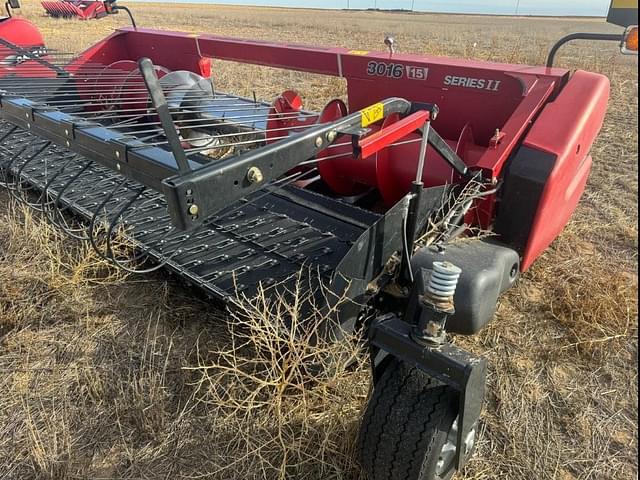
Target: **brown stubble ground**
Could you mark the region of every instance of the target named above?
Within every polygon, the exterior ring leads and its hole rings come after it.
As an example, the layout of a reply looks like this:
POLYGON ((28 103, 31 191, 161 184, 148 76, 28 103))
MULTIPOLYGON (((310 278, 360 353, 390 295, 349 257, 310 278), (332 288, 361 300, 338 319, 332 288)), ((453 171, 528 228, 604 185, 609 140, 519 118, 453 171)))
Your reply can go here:
MULTIPOLYGON (((325 379, 310 394, 267 393, 265 398, 278 402, 285 427, 261 422, 272 410, 228 408, 238 391, 265 380, 246 376, 225 381, 246 387, 221 391, 212 386, 221 373, 197 367, 221 364, 219 350, 230 346, 224 314, 162 274, 142 278, 125 276, 103 266, 88 249, 56 235, 37 217, 15 206, 4 192, 0 194, 0 420, 0 478, 355 478, 358 474, 349 459, 358 413, 367 393, 366 368, 325 379)), ((583 44, 564 48, 559 65, 602 72, 612 80, 612 98, 606 122, 593 151, 594 167, 585 195, 570 225, 542 258, 501 301, 495 321, 476 338, 458 338, 457 343, 487 356, 490 362, 489 391, 477 454, 460 478, 541 479, 629 479, 637 477, 637 158, 637 62, 618 55, 613 45, 583 44)), ((554 39, 573 31, 612 31, 602 20, 550 19, 343 12, 234 7, 133 4, 138 23, 148 27, 379 50, 385 33, 394 33, 401 51, 540 65, 554 39)), ((288 87, 298 89, 311 109, 345 92, 340 80, 216 62, 215 79, 220 89, 270 99, 288 87)), ((62 21, 43 17, 36 1, 25 1, 24 14, 40 26, 50 47, 77 52, 126 22, 124 15, 95 22, 62 21)), ((240 360, 226 363, 243 368, 240 360)))

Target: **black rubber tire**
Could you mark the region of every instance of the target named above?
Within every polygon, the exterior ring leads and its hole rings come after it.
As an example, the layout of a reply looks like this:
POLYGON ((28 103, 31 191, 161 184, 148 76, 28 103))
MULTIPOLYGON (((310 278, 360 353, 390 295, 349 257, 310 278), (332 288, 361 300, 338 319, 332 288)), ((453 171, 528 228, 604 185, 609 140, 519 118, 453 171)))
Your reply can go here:
POLYGON ((437 463, 448 434, 457 416, 457 396, 453 390, 435 381, 418 369, 393 358, 385 369, 371 394, 362 420, 357 446, 359 461, 369 480, 448 480, 456 472, 453 468, 440 476, 436 474, 437 463))

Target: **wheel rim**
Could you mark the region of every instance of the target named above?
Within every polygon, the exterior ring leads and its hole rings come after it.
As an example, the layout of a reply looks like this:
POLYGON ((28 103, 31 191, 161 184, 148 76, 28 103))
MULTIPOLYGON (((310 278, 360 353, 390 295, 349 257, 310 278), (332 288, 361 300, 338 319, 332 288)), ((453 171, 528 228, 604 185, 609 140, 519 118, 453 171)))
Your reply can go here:
MULTIPOLYGON (((435 470, 436 478, 441 479, 448 479, 455 470, 455 460, 457 448, 456 446, 458 433, 458 418, 457 416, 449 431, 445 442, 439 454, 435 470)), ((474 448, 476 435, 477 423, 475 423, 464 440, 465 451, 463 455, 468 456, 474 448)))

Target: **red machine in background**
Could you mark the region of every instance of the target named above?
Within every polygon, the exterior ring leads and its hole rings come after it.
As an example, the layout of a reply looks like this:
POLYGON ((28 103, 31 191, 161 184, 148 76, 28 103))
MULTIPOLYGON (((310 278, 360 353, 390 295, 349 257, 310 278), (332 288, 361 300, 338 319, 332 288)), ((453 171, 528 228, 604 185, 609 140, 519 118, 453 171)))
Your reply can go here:
POLYGON ((49 16, 56 18, 77 18, 81 20, 98 19, 108 15, 103 1, 95 0, 50 0, 48 1, 42 1, 41 4, 49 16))
MULTIPOLYGON (((90 242, 102 258, 130 272, 144 273, 165 267, 232 308, 241 296, 263 295, 286 296, 301 269, 309 274, 309 304, 300 308, 333 308, 341 329, 322 325, 324 334, 337 341, 342 331, 362 330, 371 356, 374 386, 358 441, 359 459, 371 480, 448 480, 472 455, 484 393, 486 361, 453 345, 446 333, 474 334, 492 319, 498 299, 562 231, 581 197, 592 163, 589 151, 602 125, 609 95, 609 79, 596 73, 552 68, 554 52, 566 41, 583 38, 622 41, 627 51, 633 47, 633 27, 623 35, 580 34, 566 37, 553 49, 546 68, 395 53, 392 38, 387 38, 388 52, 325 48, 124 27, 68 61, 68 54, 46 50, 37 29, 21 19, 0 20, 0 167, 15 198, 37 208, 70 237, 90 242), (319 113, 305 109, 301 97, 290 89, 268 102, 216 90, 211 58, 345 78, 346 99, 332 99, 319 113), (124 258, 111 242, 123 234, 140 253, 124 258), (494 233, 490 238, 473 239, 474 227, 494 233), (70 214, 84 220, 80 226, 69 226, 70 214), (407 462, 388 462, 400 452, 407 462), (407 366, 423 372, 415 377, 407 366)), ((107 13, 127 9, 106 1, 107 13)))
MULTIPOLYGON (((44 40, 38 29, 30 22, 22 18, 12 16, 11 8, 19 8, 20 4, 15 0, 7 4, 7 15, 0 18, 0 39, 11 44, 20 46, 27 49, 44 47, 44 40)), ((4 61, 1 65, 5 65, 4 61)), ((7 50, 8 48, 5 44, 7 50)))

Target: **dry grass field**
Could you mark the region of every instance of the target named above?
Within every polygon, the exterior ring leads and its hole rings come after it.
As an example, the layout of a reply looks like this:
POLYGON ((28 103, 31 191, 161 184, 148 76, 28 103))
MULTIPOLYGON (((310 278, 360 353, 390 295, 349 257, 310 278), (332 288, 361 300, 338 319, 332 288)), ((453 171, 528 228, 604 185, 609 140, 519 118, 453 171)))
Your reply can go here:
MULTIPOLYGON (((5 479, 202 479, 358 479, 360 474, 351 457, 360 412, 368 391, 367 365, 359 356, 355 366, 346 370, 338 360, 350 345, 320 345, 315 351, 289 338, 259 300, 247 303, 250 321, 221 312, 163 273, 143 277, 127 276, 102 264, 89 248, 57 234, 36 214, 22 208, 0 190, 0 478, 5 479), (328 368, 311 379, 303 374, 302 360, 324 361, 328 368), (286 354, 278 346, 293 344, 286 354)), ((565 47, 558 60, 559 65, 602 72, 612 80, 612 97, 606 122, 593 151, 594 169, 580 207, 564 233, 501 302, 494 322, 475 338, 456 338, 457 343, 486 356, 490 363, 488 401, 483 415, 477 454, 457 479, 625 480, 638 477, 637 382, 638 93, 637 60, 620 57, 614 44, 582 44, 565 47)), ((554 40, 571 31, 613 31, 601 20, 519 18, 325 11, 138 3, 131 6, 140 25, 157 28, 380 50, 384 33, 394 32, 400 51, 540 65, 554 40)), ((216 62, 214 77, 220 89, 270 99, 288 87, 298 89, 309 107, 318 108, 331 98, 345 94, 340 80, 216 62)), ((23 14, 39 25, 50 47, 77 52, 127 22, 126 15, 88 22, 47 19, 35 0, 24 0, 23 14)))

